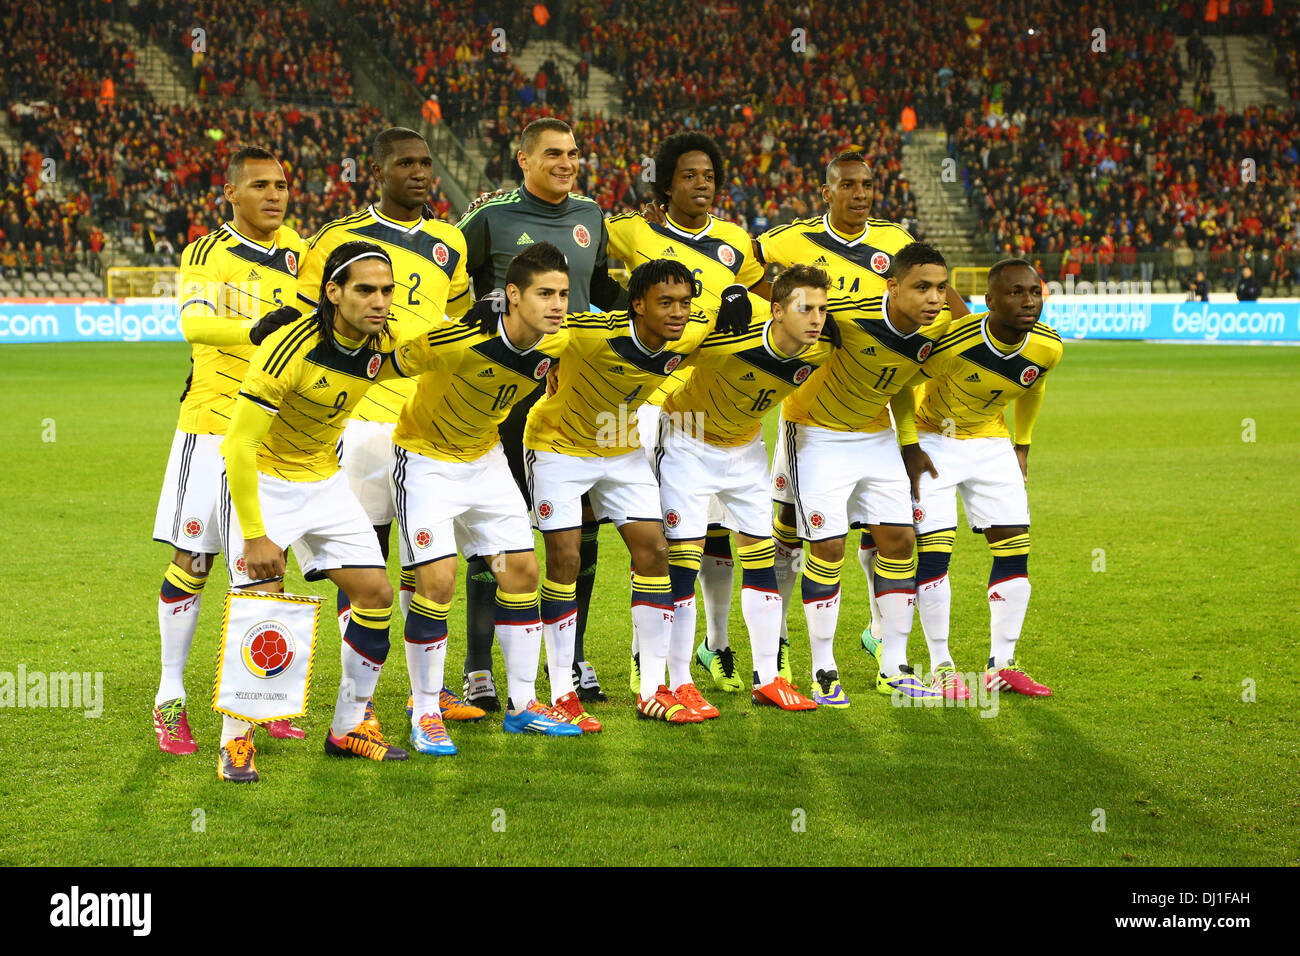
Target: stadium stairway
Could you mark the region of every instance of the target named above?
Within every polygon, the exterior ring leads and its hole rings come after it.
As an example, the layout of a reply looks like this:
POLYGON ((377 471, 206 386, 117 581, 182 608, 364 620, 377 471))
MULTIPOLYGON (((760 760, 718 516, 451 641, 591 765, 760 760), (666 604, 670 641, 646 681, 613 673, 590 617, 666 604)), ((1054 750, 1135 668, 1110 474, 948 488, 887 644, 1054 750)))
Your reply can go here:
MULTIPOLYGON (((552 59, 560 69, 571 93, 574 112, 580 115, 583 111, 602 112, 608 116, 619 112, 622 108, 619 81, 603 69, 591 68, 586 99, 577 97, 577 78, 576 67, 581 55, 556 40, 533 40, 522 51, 510 53, 513 65, 529 78, 535 77, 541 66, 548 59, 552 59)), ((483 169, 491 158, 491 151, 486 141, 478 138, 464 143, 466 149, 483 169)), ((502 188, 512 188, 517 183, 507 177, 501 183, 502 188)))
MULTIPOLYGON (((1216 108, 1222 106, 1229 112, 1239 112, 1252 105, 1262 107, 1270 104, 1283 106, 1288 103, 1285 87, 1274 72, 1269 45, 1262 37, 1247 35, 1211 36, 1203 38, 1214 52, 1217 58, 1211 74, 1210 85, 1215 95, 1216 108)), ((1189 80, 1181 84, 1180 103, 1187 106, 1194 105, 1195 83, 1189 80)), ((1189 63, 1185 48, 1186 38, 1179 40, 1184 64, 1189 63)))
POLYGON ((925 239, 938 247, 951 264, 967 263, 974 248, 972 238, 976 225, 975 215, 968 208, 960 182, 943 182, 943 162, 947 157, 945 132, 940 129, 918 129, 913 133, 912 142, 903 148, 902 173, 908 180, 915 194, 918 217, 923 225, 925 239))
POLYGON ((534 77, 546 59, 553 59, 562 71, 566 83, 572 93, 575 111, 580 114, 583 110, 602 111, 606 116, 620 112, 622 107, 619 80, 605 70, 593 67, 589 74, 588 95, 585 99, 577 97, 577 65, 581 58, 579 53, 557 41, 532 41, 519 54, 512 54, 512 61, 525 76, 534 77))
POLYGON ((156 44, 148 42, 131 24, 121 21, 110 24, 110 31, 118 38, 129 44, 136 53, 136 75, 156 103, 167 106, 188 104, 193 98, 188 79, 182 75, 177 61, 156 44))
MULTIPOLYGON (((1258 36, 1230 36, 1222 38, 1223 49, 1220 55, 1220 62, 1228 67, 1225 72, 1230 84, 1230 98, 1227 102, 1229 112, 1237 112, 1251 105, 1262 107, 1270 104, 1283 106, 1289 103, 1285 87, 1275 73, 1268 43, 1258 36)), ((1212 75, 1211 80, 1217 94, 1223 96, 1217 85, 1220 80, 1212 75)))

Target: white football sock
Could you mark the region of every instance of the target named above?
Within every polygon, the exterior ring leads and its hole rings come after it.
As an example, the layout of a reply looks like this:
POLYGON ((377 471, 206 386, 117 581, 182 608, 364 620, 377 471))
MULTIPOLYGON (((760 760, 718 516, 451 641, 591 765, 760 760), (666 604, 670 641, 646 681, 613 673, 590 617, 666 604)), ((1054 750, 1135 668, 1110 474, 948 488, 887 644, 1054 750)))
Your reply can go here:
POLYGON ((742 587, 741 592, 742 613, 750 639, 754 670, 758 673, 759 686, 764 686, 774 680, 777 674, 781 622, 784 618, 783 606, 780 600, 773 600, 774 595, 767 591, 742 587))
POLYGON ((881 622, 880 669, 886 677, 893 677, 907 661, 907 645, 913 619, 914 592, 895 591, 877 597, 881 622))
MULTIPOLYGON (((689 597, 674 603, 673 622, 668 653, 669 687, 674 689, 684 684, 693 682, 690 665, 693 654, 697 612, 695 595, 692 593, 689 597)), ((642 665, 644 674, 644 659, 642 665)))
POLYGON ((952 659, 949 647, 951 592, 949 576, 945 573, 941 578, 918 585, 916 599, 918 613, 929 650, 931 671, 945 662, 951 663, 952 659))
POLYGON ((1021 632, 1031 593, 1031 586, 1028 577, 1016 577, 1001 581, 988 589, 991 640, 990 655, 994 660, 994 667, 1001 667, 1014 658, 1016 645, 1021 632))
MULTIPOLYGON (((708 649, 716 652, 729 646, 728 627, 734 576, 734 559, 716 557, 704 553, 700 563, 699 579, 706 616, 706 645, 708 649)), ((694 634, 694 621, 692 621, 692 641, 694 634)))
POLYGON ((879 641, 881 625, 878 620, 880 614, 877 599, 875 593, 875 577, 873 563, 874 558, 877 553, 877 548, 863 549, 859 546, 858 553, 859 563, 863 569, 867 582, 867 590, 871 619, 870 624, 872 636, 879 641))
POLYGON ((661 685, 665 685, 665 670, 673 626, 673 614, 653 605, 639 604, 631 608, 634 631, 638 640, 640 659, 640 695, 643 700, 650 700, 661 685))
POLYGON ((223 721, 220 743, 221 747, 238 737, 249 735, 254 725, 246 721, 223 714, 223 721))
POLYGON ((802 561, 802 546, 790 547, 778 539, 774 539, 775 558, 774 567, 781 599, 782 613, 779 632, 779 640, 788 640, 787 621, 787 614, 798 573, 794 568, 802 561))
POLYGON ((574 691, 572 667, 573 668, 577 626, 577 612, 574 610, 553 622, 543 624, 543 629, 547 660, 547 666, 551 689, 552 703, 574 691))
POLYGON ((516 714, 536 698, 536 683, 543 636, 543 625, 539 622, 528 624, 497 623, 496 634, 505 661, 508 697, 516 714))
POLYGON ((373 696, 382 666, 371 661, 353 649, 351 645, 344 640, 341 644, 342 675, 330 732, 337 738, 342 737, 354 730, 364 718, 366 704, 373 696))
POLYGON ((837 590, 833 597, 805 602, 804 607, 810 641, 813 677, 820 670, 838 670, 833 653, 833 643, 837 625, 841 593, 837 590))
POLYGON ((413 728, 417 725, 423 715, 441 716, 440 692, 444 684, 447 649, 447 639, 426 643, 404 641, 406 660, 413 698, 411 720, 413 728))
POLYGON ((158 606, 158 614, 161 642, 161 673, 159 686, 155 698, 155 707, 168 700, 186 697, 183 676, 199 620, 201 594, 194 594, 184 600, 169 602, 160 596, 158 606))

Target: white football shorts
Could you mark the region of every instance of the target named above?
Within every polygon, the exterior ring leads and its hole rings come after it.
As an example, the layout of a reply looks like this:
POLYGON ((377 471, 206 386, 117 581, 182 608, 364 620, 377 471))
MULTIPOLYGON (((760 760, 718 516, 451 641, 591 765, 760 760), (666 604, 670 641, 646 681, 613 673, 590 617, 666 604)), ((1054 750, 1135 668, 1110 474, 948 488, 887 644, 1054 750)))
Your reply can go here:
POLYGON ((396 446, 391 480, 400 526, 399 542, 402 567, 408 569, 456 555, 458 547, 467 555, 482 556, 534 550, 534 539, 526 505, 513 476, 500 442, 487 453, 471 462, 437 460, 396 446))
POLYGON ((381 527, 388 524, 394 519, 396 512, 390 478, 393 466, 392 423, 371 422, 352 419, 346 422, 339 444, 339 463, 346 474, 353 494, 361 504, 373 526, 381 527))
POLYGON ((971 438, 961 439, 923 431, 918 434, 920 446, 929 456, 938 474, 934 479, 927 471, 921 475, 919 487, 920 498, 913 512, 917 534, 957 527, 958 522, 955 492, 960 493, 970 527, 979 530, 1001 526, 1005 527, 1030 526, 1030 517, 1025 483, 1011 441, 1003 437, 971 438))
POLYGON ((220 518, 222 487, 225 463, 220 451, 224 435, 194 435, 177 430, 173 438, 156 515, 153 538, 181 550, 197 554, 215 554, 221 551, 220 518))
POLYGON ((667 414, 661 416, 660 432, 656 444, 656 469, 666 537, 672 540, 692 540, 705 537, 709 524, 718 523, 733 530, 755 538, 769 537, 771 532, 770 478, 768 468, 768 454, 760 434, 743 446, 726 448, 713 445, 671 427, 667 414))
POLYGON ((809 541, 823 540, 846 535, 850 527, 873 525, 912 526, 912 508, 909 483, 893 429, 872 433, 835 431, 809 425, 783 423, 783 439, 796 508, 799 536, 809 541))
MULTIPOLYGON (((283 549, 292 547, 306 580, 312 581, 324 578, 327 571, 347 568, 386 567, 371 521, 351 491, 346 476, 340 470, 325 480, 309 482, 294 482, 258 473, 259 500, 267 536, 283 549)), ((222 537, 231 587, 240 587, 259 582, 247 577, 243 556, 243 535, 222 473, 222 537)))
POLYGON ((525 448, 525 464, 533 506, 534 526, 545 533, 581 527, 582 494, 587 494, 598 521, 611 520, 618 526, 635 521, 661 521, 658 487, 648 458, 642 449, 611 457, 581 457, 525 448))

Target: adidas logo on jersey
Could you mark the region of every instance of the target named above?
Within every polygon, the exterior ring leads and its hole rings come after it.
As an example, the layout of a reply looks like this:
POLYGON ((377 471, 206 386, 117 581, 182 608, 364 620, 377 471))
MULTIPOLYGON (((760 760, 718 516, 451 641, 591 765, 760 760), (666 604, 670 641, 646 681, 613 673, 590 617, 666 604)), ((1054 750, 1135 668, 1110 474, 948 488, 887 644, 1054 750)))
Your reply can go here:
POLYGON ((260 279, 260 277, 255 268, 250 270, 250 272, 246 278, 246 281, 256 281, 260 279))
POLYGON ((322 375, 319 380, 317 380, 311 388, 316 389, 328 387, 328 380, 326 376, 322 375))
POLYGON ((534 242, 525 231, 518 239, 516 245, 530 245, 534 242))
POLYGON ((611 372, 615 374, 624 374, 624 367, 620 365, 616 365, 612 367, 611 372))
POLYGON ((875 356, 876 352, 873 346, 869 346, 861 350, 861 354, 875 356))
POLYGON ((981 381, 977 372, 973 373, 964 380, 967 382, 977 382, 981 381))
POLYGON ((478 377, 492 377, 494 373, 493 369, 489 368, 478 373, 478 377))
POLYGON ((819 256, 813 263, 814 266, 823 266, 828 265, 828 260, 823 256, 819 256))
POLYGON ((671 256, 676 257, 679 255, 671 245, 665 249, 662 254, 665 256, 671 256))
POLYGON ((752 372, 748 373, 741 377, 740 381, 746 382, 750 382, 755 381, 755 377, 752 372))

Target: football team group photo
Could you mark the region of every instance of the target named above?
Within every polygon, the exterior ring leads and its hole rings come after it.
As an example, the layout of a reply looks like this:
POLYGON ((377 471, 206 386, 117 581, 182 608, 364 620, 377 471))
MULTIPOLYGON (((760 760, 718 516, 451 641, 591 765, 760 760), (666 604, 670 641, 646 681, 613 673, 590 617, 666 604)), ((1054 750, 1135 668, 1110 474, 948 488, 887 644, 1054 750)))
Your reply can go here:
POLYGON ((0 137, 0 350, 16 401, 7 428, 19 450, 3 486, 16 520, 5 555, 14 628, 0 670, 0 710, 16 812, 0 843, 4 861, 81 865, 424 865, 435 861, 402 834, 434 820, 454 865, 1294 865, 1296 748, 1282 702, 1295 680, 1292 536, 1275 532, 1295 506, 1295 344, 1300 341, 1300 8, 1290 0, 1071 4, 747 2, 336 0, 278 5, 55 0, 6 14, 0 137), (67 854, 17 849, 55 799, 66 808, 67 854))

